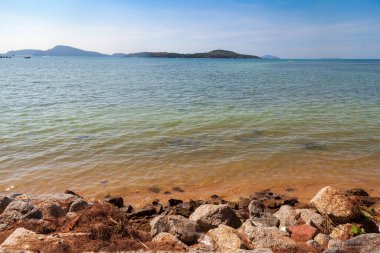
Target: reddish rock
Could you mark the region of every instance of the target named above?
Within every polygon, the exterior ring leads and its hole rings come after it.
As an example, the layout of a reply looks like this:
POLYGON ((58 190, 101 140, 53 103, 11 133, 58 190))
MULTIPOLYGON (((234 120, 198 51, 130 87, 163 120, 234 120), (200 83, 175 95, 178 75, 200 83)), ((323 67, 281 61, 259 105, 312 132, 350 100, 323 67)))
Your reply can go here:
POLYGON ((317 233, 317 229, 307 224, 302 224, 302 225, 290 227, 289 230, 291 233, 291 238, 297 241, 307 241, 313 239, 314 237, 317 233))

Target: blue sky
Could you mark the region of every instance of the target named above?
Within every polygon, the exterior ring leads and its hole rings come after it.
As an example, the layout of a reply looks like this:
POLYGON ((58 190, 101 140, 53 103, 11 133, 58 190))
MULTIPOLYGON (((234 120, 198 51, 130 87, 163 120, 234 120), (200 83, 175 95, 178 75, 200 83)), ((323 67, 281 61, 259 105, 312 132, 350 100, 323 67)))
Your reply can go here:
POLYGON ((243 53, 259 55, 272 54, 287 58, 321 58, 330 57, 353 58, 380 58, 380 0, 251 0, 144 0, 63 0, 59 1, 45 0, 0 0, 0 52, 25 48, 48 49, 58 44, 62 44, 105 53, 150 51, 202 52, 214 49, 225 49, 243 53))

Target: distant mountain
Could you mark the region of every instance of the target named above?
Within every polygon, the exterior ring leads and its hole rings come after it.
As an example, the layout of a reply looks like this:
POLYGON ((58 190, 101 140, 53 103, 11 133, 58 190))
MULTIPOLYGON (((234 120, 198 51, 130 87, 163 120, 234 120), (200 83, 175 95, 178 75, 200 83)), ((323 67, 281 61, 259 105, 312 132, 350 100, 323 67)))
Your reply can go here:
POLYGON ((22 49, 24 50, 10 51, 5 54, 14 55, 23 55, 21 56, 28 55, 34 55, 43 53, 45 51, 40 50, 30 49, 22 49))
POLYGON ((231 51, 221 50, 215 50, 205 53, 182 54, 178 53, 160 52, 145 52, 126 54, 119 53, 117 54, 113 54, 113 56, 124 57, 130 57, 153 58, 217 58, 240 59, 260 59, 260 57, 252 55, 239 54, 231 51))
POLYGON ((260 58, 267 59, 281 59, 279 57, 271 55, 265 55, 260 58))
POLYGON ((22 55, 43 56, 109 56, 107 55, 96 52, 83 50, 68 46, 59 45, 57 46, 56 46, 51 49, 45 51, 41 50, 35 50, 31 49, 12 51, 10 51, 6 54, 15 55, 22 55))

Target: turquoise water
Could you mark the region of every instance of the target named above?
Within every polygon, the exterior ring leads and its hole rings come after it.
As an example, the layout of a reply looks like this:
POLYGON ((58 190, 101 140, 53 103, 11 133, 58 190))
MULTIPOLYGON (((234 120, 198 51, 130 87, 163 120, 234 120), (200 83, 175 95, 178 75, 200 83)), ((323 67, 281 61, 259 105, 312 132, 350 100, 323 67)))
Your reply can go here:
POLYGON ((349 183, 362 182, 367 183, 380 182, 380 60, 273 60, 175 59, 146 59, 51 57, 35 57, 29 60, 21 58, 0 59, 0 184, 4 189, 12 185, 17 189, 35 192, 73 188, 89 193, 103 189, 120 192, 134 190, 154 184, 163 187, 167 185, 180 185, 184 187, 204 187, 232 182, 249 183, 253 180, 272 183, 341 181, 349 183))

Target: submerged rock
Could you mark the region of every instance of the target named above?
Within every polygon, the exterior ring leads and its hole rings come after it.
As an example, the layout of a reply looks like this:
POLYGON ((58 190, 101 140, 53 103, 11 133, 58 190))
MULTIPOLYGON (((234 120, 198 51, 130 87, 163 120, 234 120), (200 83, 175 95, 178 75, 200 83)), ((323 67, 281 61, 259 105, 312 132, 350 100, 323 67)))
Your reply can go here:
POLYGON ((338 223, 344 223, 355 220, 360 216, 360 212, 358 206, 349 198, 343 194, 342 194, 333 188, 328 186, 319 191, 310 202, 314 206, 318 209, 319 212, 328 216, 333 222, 338 223))
POLYGON ((240 220, 235 213, 229 206, 225 204, 221 205, 206 204, 200 206, 190 215, 189 219, 197 223, 202 231, 207 231, 210 229, 215 228, 222 224, 230 226, 234 228, 238 228, 241 224, 240 220))
POLYGON ((189 244, 193 243, 197 240, 198 236, 199 226, 194 222, 189 220, 184 217, 177 215, 171 215, 165 216, 161 215, 157 217, 150 221, 151 231, 151 235, 154 236, 162 232, 166 232, 173 235, 183 242, 189 244))

